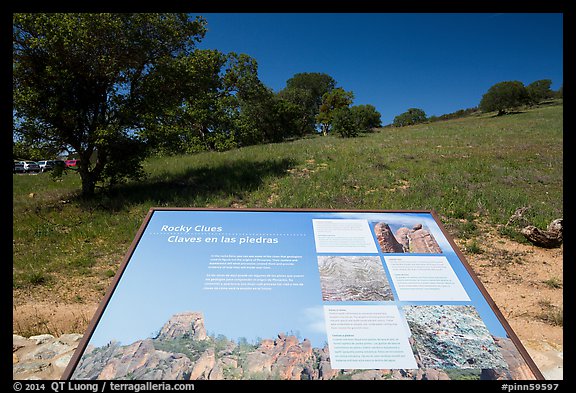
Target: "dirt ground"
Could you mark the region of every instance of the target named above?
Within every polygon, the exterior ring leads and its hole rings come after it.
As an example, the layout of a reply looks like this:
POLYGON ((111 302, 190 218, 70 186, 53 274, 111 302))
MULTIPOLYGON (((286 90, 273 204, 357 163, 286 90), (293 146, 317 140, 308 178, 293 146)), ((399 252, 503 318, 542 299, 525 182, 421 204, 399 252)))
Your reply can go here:
MULTIPOLYGON (((563 248, 545 249, 508 240, 498 236, 495 231, 486 231, 475 241, 481 248, 473 253, 466 252, 466 242, 456 239, 456 243, 464 254, 468 262, 534 361, 547 379, 563 379, 563 248)), ((113 278, 103 279, 101 274, 91 277, 57 277, 51 287, 41 286, 26 290, 13 290, 13 332, 24 336, 47 333, 57 336, 66 333, 84 333, 113 278)))
POLYGON ((495 235, 495 231, 485 231, 481 238, 476 239, 477 244, 481 245, 481 253, 465 253, 466 242, 455 240, 462 252, 487 291, 546 379, 563 379, 563 248, 546 249, 530 245, 518 243, 495 235))

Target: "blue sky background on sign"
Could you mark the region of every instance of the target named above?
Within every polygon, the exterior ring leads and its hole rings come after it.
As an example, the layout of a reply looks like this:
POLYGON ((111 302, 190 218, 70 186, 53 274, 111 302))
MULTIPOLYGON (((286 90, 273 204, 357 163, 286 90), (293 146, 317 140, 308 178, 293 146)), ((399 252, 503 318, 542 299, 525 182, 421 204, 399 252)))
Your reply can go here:
POLYGON ((556 90, 563 84, 563 13, 519 13, 204 13, 208 29, 206 36, 199 44, 199 48, 249 54, 258 61, 260 79, 276 92, 284 88, 287 80, 297 73, 306 72, 327 73, 337 81, 339 87, 353 91, 355 95, 354 105, 371 104, 381 113, 383 125, 392 123, 395 116, 415 107, 424 110, 428 116, 445 114, 477 106, 483 95, 493 85, 501 81, 518 80, 526 85, 537 80, 552 79, 552 90, 556 90))
POLYGON ((198 311, 204 314, 206 328, 210 334, 222 334, 231 339, 245 338, 252 343, 259 338, 275 338, 278 333, 298 333, 301 339, 308 338, 315 347, 322 347, 327 340, 324 322, 323 305, 334 304, 368 304, 367 302, 323 302, 317 260, 318 255, 315 246, 312 220, 320 218, 331 219, 343 218, 368 220, 372 224, 378 221, 409 226, 419 222, 428 228, 440 246, 470 298, 470 302, 405 302, 396 300, 382 302, 374 301, 369 304, 394 304, 400 306, 412 304, 473 304, 491 333, 503 337, 507 334, 430 214, 426 213, 242 212, 208 211, 155 211, 134 252, 120 281, 90 341, 92 345, 101 346, 113 340, 126 344, 153 336, 173 314, 186 311, 198 311), (302 274, 302 287, 277 287, 264 291, 216 291, 203 289, 207 273, 218 274, 226 273, 251 274, 302 274), (276 267, 271 270, 230 270, 208 268, 211 255, 298 255, 303 257, 293 267, 276 267), (206 227, 221 227, 223 231, 213 232, 179 234, 186 237, 202 237, 201 243, 170 243, 167 238, 175 233, 161 230, 164 225, 173 227, 202 225, 206 227), (227 244, 221 242, 221 236, 241 238, 245 236, 278 238, 278 244, 227 244), (206 237, 214 237, 219 240, 215 243, 204 242, 206 237))

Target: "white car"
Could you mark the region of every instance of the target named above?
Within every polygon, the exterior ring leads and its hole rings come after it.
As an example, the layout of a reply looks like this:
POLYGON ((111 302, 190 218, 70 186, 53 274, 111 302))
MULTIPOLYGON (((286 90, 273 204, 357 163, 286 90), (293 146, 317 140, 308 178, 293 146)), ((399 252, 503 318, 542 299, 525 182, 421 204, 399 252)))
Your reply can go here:
POLYGON ((41 169, 37 162, 33 161, 20 161, 21 164, 23 164, 24 170, 26 172, 39 172, 42 170, 41 169))
POLYGON ((43 160, 37 162, 40 168, 41 173, 42 172, 45 172, 50 170, 53 169, 54 165, 54 161, 50 160, 43 160))
POLYGON ((13 173, 23 173, 25 172, 24 165, 20 162, 14 162, 13 165, 13 173))

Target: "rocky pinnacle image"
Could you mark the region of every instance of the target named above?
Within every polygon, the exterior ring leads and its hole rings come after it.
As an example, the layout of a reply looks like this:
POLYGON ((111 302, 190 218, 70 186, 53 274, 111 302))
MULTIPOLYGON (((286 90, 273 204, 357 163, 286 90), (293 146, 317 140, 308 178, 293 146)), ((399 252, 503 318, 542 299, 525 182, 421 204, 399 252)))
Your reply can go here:
POLYGON ((414 225, 410 228, 403 226, 397 229, 394 234, 388 224, 384 222, 379 222, 374 225, 374 229, 381 251, 385 253, 442 253, 441 249, 431 233, 421 224, 414 225))

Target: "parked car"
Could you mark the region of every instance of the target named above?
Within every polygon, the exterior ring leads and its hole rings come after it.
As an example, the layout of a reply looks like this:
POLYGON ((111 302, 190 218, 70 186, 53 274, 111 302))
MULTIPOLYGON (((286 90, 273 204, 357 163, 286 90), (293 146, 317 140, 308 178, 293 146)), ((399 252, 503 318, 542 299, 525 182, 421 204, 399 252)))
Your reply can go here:
POLYGON ((66 167, 65 161, 61 160, 41 160, 43 161, 38 161, 38 165, 40 166, 41 172, 45 172, 53 169, 57 167, 59 167, 63 169, 67 168, 66 167))
POLYGON ((41 172, 45 172, 53 169, 54 167, 54 161, 52 160, 41 160, 43 161, 38 161, 38 164, 41 172))
POLYGON ((66 159, 65 164, 67 168, 71 168, 76 169, 77 167, 77 165, 80 160, 74 159, 70 159, 72 160, 67 160, 66 159))
POLYGON ((52 163, 54 168, 59 167, 63 169, 67 168, 66 167, 66 165, 65 161, 61 160, 52 160, 52 163))
POLYGON ((13 173, 25 173, 24 165, 20 162, 13 162, 13 173))
POLYGON ((37 162, 33 161, 20 161, 23 165, 25 172, 40 172, 40 167, 37 162))

